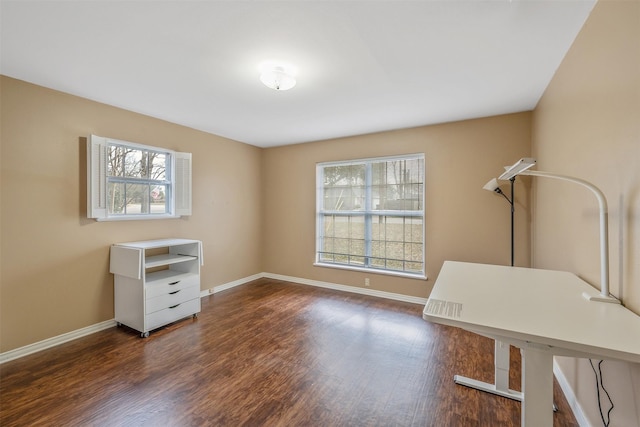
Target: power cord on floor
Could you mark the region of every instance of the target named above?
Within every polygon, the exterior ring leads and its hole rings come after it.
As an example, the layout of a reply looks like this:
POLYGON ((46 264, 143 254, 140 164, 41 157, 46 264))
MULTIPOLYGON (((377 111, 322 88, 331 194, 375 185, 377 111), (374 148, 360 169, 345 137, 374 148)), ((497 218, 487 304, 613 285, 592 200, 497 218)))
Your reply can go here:
POLYGON ((614 405, 610 396, 608 392, 605 388, 603 383, 601 366, 604 360, 600 360, 598 363, 598 370, 596 371, 593 360, 589 359, 590 364, 592 368, 596 378, 596 387, 598 403, 599 410, 602 421, 604 427, 608 427, 611 421, 610 414, 614 408, 614 405), (602 406, 600 398, 600 388, 605 393, 610 404, 610 407, 607 412, 606 417, 606 421, 602 406))

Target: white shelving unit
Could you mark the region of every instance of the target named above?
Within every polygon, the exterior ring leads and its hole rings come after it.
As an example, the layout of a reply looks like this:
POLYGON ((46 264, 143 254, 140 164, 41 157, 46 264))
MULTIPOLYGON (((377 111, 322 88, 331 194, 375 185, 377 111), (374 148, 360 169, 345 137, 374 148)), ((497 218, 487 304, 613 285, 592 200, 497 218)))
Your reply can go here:
POLYGON ((189 316, 196 317, 201 310, 200 299, 200 267, 203 263, 202 244, 200 240, 180 239, 162 239, 156 240, 122 243, 112 245, 110 259, 110 272, 114 274, 114 291, 115 319, 119 326, 123 324, 140 332, 141 337, 148 337, 150 331, 189 316))

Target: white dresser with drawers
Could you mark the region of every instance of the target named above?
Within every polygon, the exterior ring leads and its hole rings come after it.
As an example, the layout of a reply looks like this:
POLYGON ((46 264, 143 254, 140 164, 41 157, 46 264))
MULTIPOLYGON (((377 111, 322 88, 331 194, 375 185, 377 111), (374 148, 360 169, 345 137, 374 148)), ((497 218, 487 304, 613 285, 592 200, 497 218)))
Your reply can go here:
POLYGON ((150 331, 187 317, 196 317, 201 310, 200 299, 200 267, 203 263, 202 244, 200 240, 180 239, 163 239, 155 240, 112 244, 110 258, 110 272, 114 274, 114 291, 115 321, 120 325, 125 325, 140 332, 141 337, 148 337, 150 331))

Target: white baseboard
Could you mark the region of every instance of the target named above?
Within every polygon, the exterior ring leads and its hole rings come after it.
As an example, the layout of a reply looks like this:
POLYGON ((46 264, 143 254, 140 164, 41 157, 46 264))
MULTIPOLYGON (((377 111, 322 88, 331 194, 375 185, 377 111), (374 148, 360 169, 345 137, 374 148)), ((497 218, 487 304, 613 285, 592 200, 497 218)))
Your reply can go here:
POLYGON ((394 293, 338 284, 288 276, 268 273, 262 273, 262 277, 291 282, 307 285, 354 293, 389 299, 424 305, 428 300, 425 298, 417 297, 394 293))
MULTIPOLYGON (((336 290, 373 296, 418 304, 426 304, 427 299, 399 294, 331 283, 268 273, 264 272, 250 276, 210 288, 211 289, 201 291, 200 296, 203 297, 235 287, 262 278, 268 278, 336 290)), ((116 320, 112 319, 83 328, 12 350, 0 354, 0 364, 71 341, 78 338, 116 326, 116 320)))
POLYGON ((560 367, 554 359, 553 366, 553 372, 576 419, 580 427, 592 427, 592 424, 588 420, 572 389, 560 367))
POLYGON ((0 353, 0 364, 22 357, 50 348, 79 338, 85 336, 116 326, 115 320, 111 319, 106 321, 50 338, 25 346, 2 353, 0 353))
POLYGON ((211 289, 201 291, 201 298, 206 296, 239 286, 266 276, 262 273, 257 274, 240 279, 210 288, 211 289))

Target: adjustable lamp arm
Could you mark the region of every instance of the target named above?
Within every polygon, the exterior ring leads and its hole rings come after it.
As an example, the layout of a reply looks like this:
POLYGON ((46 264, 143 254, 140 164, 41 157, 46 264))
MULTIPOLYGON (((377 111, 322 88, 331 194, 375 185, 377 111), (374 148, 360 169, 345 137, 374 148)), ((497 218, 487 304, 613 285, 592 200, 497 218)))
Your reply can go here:
POLYGON ((609 294, 609 284, 608 229, 608 209, 606 199, 602 191, 592 184, 584 180, 568 176, 560 175, 552 173, 539 171, 526 170, 519 173, 521 175, 535 176, 553 178, 576 183, 585 187, 592 191, 595 195, 599 203, 600 235, 601 274, 601 289, 600 296, 596 297, 583 294, 586 299, 604 302, 620 303, 620 301, 609 294))
MULTIPOLYGON (((505 198, 508 203, 512 206, 513 206, 513 188, 512 191, 512 199, 509 199, 509 198, 501 189, 496 178, 493 178, 483 186, 483 189, 494 192, 500 195, 505 198)), ((510 180, 513 186, 513 182, 516 178, 514 177, 510 179, 510 180)))
POLYGON ((500 188, 497 188, 497 189, 493 191, 502 196, 503 196, 510 205, 513 206, 513 201, 505 194, 504 193, 500 188))

